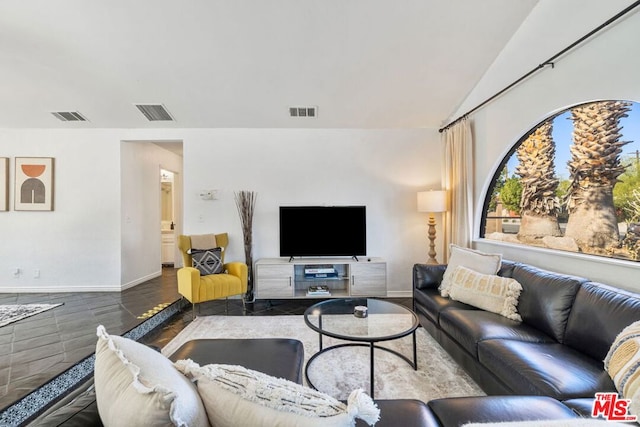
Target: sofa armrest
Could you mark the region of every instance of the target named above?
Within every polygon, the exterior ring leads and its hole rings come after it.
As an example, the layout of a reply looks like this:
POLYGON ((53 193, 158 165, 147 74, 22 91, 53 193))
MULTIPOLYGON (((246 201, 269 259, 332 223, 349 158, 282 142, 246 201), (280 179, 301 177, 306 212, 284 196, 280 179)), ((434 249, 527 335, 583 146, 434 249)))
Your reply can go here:
POLYGON ((439 265, 423 264, 415 264, 413 268, 413 285, 414 289, 436 289, 440 285, 444 273, 446 269, 446 265, 438 264, 439 265))
POLYGON ((177 275, 178 289, 179 293, 192 303, 199 302, 195 300, 199 294, 198 290, 200 285, 200 272, 196 268, 190 267, 183 267, 178 270, 177 275))

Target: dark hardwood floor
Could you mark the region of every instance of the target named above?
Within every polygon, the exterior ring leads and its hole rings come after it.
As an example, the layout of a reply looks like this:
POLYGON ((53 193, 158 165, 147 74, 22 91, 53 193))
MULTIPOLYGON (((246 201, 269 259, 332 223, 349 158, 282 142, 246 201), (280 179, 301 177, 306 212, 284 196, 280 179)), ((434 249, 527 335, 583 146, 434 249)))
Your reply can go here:
MULTIPOLYGON (((110 334, 125 334, 168 305, 181 299, 177 291, 176 270, 166 266, 161 276, 122 292, 36 293, 22 294, 0 294, 0 304, 49 303, 63 303, 63 305, 48 311, 0 328, 0 408, 6 408, 95 352, 96 327, 103 324, 110 334)), ((319 300, 291 300, 257 301, 246 305, 245 311, 239 298, 202 303, 196 309, 197 315, 243 315, 258 316, 281 315, 302 315, 307 307, 319 300)), ((184 304, 184 309, 141 338, 141 342, 162 348, 192 320, 191 304, 184 304)), ((411 297, 393 300, 411 308, 412 302, 411 297)))

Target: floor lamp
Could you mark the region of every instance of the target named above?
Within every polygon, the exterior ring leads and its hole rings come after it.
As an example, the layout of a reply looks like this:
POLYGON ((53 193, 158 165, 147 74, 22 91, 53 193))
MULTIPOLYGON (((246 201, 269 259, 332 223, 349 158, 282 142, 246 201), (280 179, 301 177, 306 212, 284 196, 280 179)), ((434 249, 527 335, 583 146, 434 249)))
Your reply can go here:
POLYGON ((428 238, 430 242, 427 264, 437 264, 435 246, 434 242, 436 237, 436 231, 435 227, 436 223, 434 213, 445 212, 446 210, 446 191, 442 190, 436 191, 426 191, 417 193, 417 201, 418 211, 429 213, 428 224, 428 238))

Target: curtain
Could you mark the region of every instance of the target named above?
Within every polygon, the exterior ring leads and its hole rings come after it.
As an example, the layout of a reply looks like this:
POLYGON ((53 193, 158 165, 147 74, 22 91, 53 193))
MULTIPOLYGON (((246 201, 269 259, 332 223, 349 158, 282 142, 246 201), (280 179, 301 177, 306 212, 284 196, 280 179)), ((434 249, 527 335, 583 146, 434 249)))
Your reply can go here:
POLYGON ((449 252, 448 248, 450 243, 465 247, 471 247, 473 216, 472 206, 473 200, 473 145, 470 121, 465 117, 442 132, 441 139, 445 146, 443 158, 443 185, 447 193, 447 202, 448 210, 443 216, 443 229, 445 249, 444 262, 447 262, 449 252))

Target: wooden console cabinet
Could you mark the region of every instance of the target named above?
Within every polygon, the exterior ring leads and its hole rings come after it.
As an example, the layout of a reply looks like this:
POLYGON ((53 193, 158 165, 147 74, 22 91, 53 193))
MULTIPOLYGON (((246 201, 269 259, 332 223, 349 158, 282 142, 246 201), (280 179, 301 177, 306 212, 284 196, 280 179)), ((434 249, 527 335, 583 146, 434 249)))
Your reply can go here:
POLYGON ((380 258, 362 257, 357 261, 353 259, 295 259, 290 261, 286 258, 279 258, 261 259, 256 262, 254 271, 256 299, 320 298, 373 297, 386 297, 386 262, 380 258), (325 278, 320 274, 314 275, 304 274, 309 268, 320 267, 334 271, 325 278), (308 295, 309 287, 326 287, 330 294, 314 295, 308 295))

